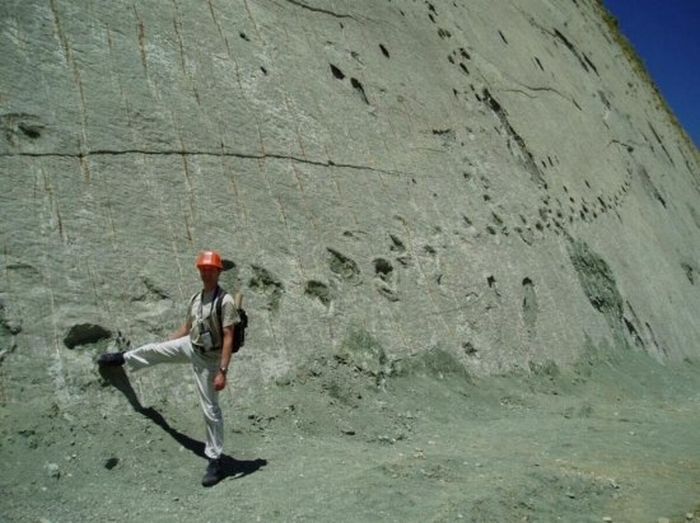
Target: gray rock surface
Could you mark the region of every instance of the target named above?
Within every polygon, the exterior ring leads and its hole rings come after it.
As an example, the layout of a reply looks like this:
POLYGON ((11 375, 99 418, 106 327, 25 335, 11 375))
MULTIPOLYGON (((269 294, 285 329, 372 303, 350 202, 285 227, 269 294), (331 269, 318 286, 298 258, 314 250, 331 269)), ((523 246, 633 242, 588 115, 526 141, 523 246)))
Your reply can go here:
MULTIPOLYGON (((84 402, 95 385, 94 360, 99 352, 161 339, 181 323, 187 298, 200 287, 193 259, 202 248, 218 248, 231 263, 222 278, 225 288, 243 290, 251 321, 245 349, 237 357, 230 376, 241 396, 271 385, 332 358, 361 370, 376 384, 429 367, 441 378, 451 371, 467 379, 520 371, 549 380, 566 370, 639 351, 664 364, 699 361, 700 353, 700 205, 700 155, 671 115, 597 1, 439 2, 276 0, 138 2, 71 0, 4 0, 0 5, 0 210, 0 346, 1 400, 6 406, 23 402, 28 387, 64 408, 84 402)), ((139 393, 177 404, 192 398, 179 370, 140 376, 139 393)), ((105 449, 100 464, 115 459, 105 449)))
POLYGON ((545 361, 567 366, 579 358, 587 340, 649 351, 661 359, 697 358, 700 336, 693 312, 700 309, 696 280, 700 255, 698 154, 625 53, 596 2, 445 3, 337 2, 176 2, 160 6, 53 1, 3 2, 0 163, 4 179, 2 237, 5 304, 26 326, 17 339, 23 350, 60 358, 62 338, 79 324, 94 323, 137 339, 162 336, 179 321, 183 303, 198 284, 191 260, 200 248, 217 248, 236 264, 225 283, 243 289, 255 320, 247 354, 240 357, 241 377, 257 382, 281 375, 307 355, 333 349, 358 328, 374 335, 390 359, 436 347, 452 353, 471 373, 490 374, 545 361))

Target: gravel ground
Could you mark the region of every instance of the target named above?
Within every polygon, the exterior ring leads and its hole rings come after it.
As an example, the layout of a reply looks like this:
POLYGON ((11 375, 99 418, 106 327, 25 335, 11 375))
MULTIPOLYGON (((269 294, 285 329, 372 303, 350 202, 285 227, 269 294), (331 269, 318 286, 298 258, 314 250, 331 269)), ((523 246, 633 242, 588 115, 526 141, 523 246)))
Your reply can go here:
MULTIPOLYGON (((238 391, 233 383, 225 394, 227 478, 209 490, 199 486, 204 467, 201 417, 193 395, 140 387, 140 377, 113 372, 100 376, 92 366, 65 386, 82 391, 63 401, 43 392, 51 386, 42 377, 22 376, 8 359, 3 364, 3 388, 20 387, 28 399, 2 397, 1 415, 0 480, 2 521, 570 521, 650 522, 700 520, 700 417, 700 375, 694 362, 662 366, 644 354, 628 351, 613 358, 590 359, 569 372, 548 366, 517 374, 479 379, 455 371, 448 355, 434 352, 413 361, 404 362, 388 372, 365 372, 345 356, 320 358, 260 390, 238 391)), ((180 389, 187 389, 189 374, 181 367, 162 371, 180 378, 180 389)))

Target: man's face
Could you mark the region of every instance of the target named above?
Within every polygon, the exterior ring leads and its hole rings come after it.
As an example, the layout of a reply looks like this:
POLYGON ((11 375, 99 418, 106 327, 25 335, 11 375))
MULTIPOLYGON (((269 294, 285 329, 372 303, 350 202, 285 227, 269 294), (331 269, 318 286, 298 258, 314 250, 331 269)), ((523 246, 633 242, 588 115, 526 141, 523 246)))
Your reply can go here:
POLYGON ((217 284, 220 273, 220 269, 213 267, 208 267, 200 267, 199 270, 201 279, 205 286, 213 286, 217 284))

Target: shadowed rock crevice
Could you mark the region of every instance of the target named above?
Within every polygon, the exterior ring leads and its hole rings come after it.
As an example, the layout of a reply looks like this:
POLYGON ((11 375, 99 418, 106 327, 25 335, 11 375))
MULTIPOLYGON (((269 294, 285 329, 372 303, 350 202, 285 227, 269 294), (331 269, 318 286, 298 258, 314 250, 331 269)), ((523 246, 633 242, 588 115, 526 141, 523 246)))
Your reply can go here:
POLYGON ((604 259, 591 250, 586 242, 579 240, 572 240, 568 246, 569 257, 575 269, 584 292, 592 306, 599 312, 606 316, 608 320, 614 323, 619 322, 622 317, 622 307, 623 301, 611 269, 604 259))
POLYGON ((645 321, 645 326, 653 344, 656 349, 658 354, 662 354, 667 357, 669 356, 668 351, 665 346, 659 343, 653 329, 649 323, 645 321))
POLYGON ((595 74, 599 76, 597 69, 589 59, 585 55, 581 54, 571 42, 558 30, 554 29, 553 35, 560 41, 564 43, 567 48, 576 58, 585 71, 589 72, 589 66, 594 70, 595 74))
POLYGON ((391 279, 393 271, 393 267, 389 261, 383 258, 377 258, 373 260, 373 264, 376 276, 385 282, 389 282, 391 279))
POLYGON ((528 277, 523 280, 522 285, 523 298, 522 307, 522 314, 527 333, 532 339, 536 334, 536 328, 538 312, 539 312, 535 287, 533 281, 528 277))
POLYGON ((681 262, 681 266, 689 282, 693 285, 695 285, 695 275, 698 271, 697 267, 689 263, 681 262))
POLYGON ((351 78, 351 85, 360 96, 364 102, 368 105, 370 105, 370 103, 368 99, 363 86, 361 82, 355 78, 351 78))
POLYGON ((253 276, 249 281, 249 286, 253 291, 265 296, 268 309, 274 312, 278 310, 281 298, 285 291, 284 287, 281 281, 277 278, 268 270, 260 266, 252 265, 253 276))
POLYGON ((394 283, 394 268, 389 260, 382 258, 375 258, 372 263, 374 268, 375 276, 375 284, 379 293, 391 302, 396 302, 400 300, 394 283))
POLYGON ((112 334, 111 331, 97 324, 89 323, 75 324, 70 328, 63 340, 64 345, 70 349, 77 347, 96 343, 111 338, 112 334))
POLYGON ((623 316, 623 321, 627 331, 628 336, 639 349, 646 350, 646 343, 641 334, 641 325, 636 313, 628 301, 625 304, 625 313, 623 316))
POLYGON ((325 307, 330 306, 333 296, 333 290, 329 285, 323 282, 315 280, 311 280, 306 282, 304 290, 304 294, 310 297, 318 299, 325 307))
POLYGON ((32 142, 40 138, 46 126, 37 115, 26 113, 5 113, 0 115, 0 127, 8 143, 14 146, 18 146, 22 142, 32 142))
POLYGON ((328 262, 330 270, 343 281, 353 284, 357 284, 361 283, 360 270, 356 262, 350 258, 336 250, 327 247, 327 251, 329 255, 328 262))
POLYGON ((652 122, 647 122, 649 127, 653 134, 655 138, 661 147, 670 163, 674 166, 675 166, 675 164, 670 154, 658 133, 651 123, 652 122))
POLYGON ((399 254, 402 254, 406 252, 406 248, 404 242, 397 236, 393 234, 389 234, 391 241, 390 250, 399 254))
POLYGON ((484 88, 482 95, 482 100, 493 112, 499 119, 509 135, 519 148, 521 159, 530 175, 533 182, 541 189, 546 189, 547 185, 543 175, 536 163, 533 156, 524 140, 515 130, 512 126, 509 120, 506 112, 498 101, 494 99, 488 89, 484 88))
POLYGON ((637 170, 640 179, 643 187, 645 191, 651 198, 657 200, 665 208, 667 207, 666 200, 662 196, 658 189, 654 184, 646 168, 640 165, 637 170))
POLYGON ((331 71, 334 77, 339 80, 343 80, 345 78, 345 74, 336 66, 332 64, 329 64, 330 66, 331 71))

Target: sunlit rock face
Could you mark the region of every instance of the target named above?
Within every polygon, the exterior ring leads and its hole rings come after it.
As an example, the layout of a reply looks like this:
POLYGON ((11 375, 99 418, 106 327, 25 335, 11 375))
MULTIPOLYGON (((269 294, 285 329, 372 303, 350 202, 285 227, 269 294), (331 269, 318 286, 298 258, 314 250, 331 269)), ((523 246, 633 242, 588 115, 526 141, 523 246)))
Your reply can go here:
MULTIPOLYGON (((50 374, 55 391, 69 392, 103 349, 161 339, 183 321, 186 300, 199 288, 193 259, 201 248, 218 248, 229 262, 221 281, 227 289, 242 289, 250 319, 246 348, 237 357, 234 374, 242 387, 274 379, 317 353, 338 354, 361 345, 358 363, 378 374, 393 372, 410 354, 441 350, 474 375, 572 365, 594 352, 648 351, 661 361, 699 358, 700 342, 700 181, 697 150, 673 121, 595 1, 340 1, 312 0, 109 2, 77 0, 8 0, 0 5, 0 70, 1 338, 6 380, 30 363, 50 374)), ((5 397, 22 393, 8 385, 5 397)))

